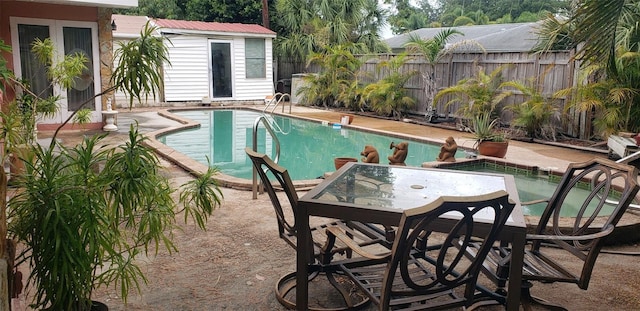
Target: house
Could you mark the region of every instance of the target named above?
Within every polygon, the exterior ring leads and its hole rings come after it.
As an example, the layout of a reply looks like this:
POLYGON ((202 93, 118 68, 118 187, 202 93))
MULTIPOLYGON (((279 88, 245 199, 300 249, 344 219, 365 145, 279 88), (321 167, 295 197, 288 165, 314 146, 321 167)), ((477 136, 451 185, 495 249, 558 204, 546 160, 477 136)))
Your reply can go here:
POLYGON ((423 28, 404 34, 387 39, 385 41, 395 53, 404 51, 404 46, 409 40, 411 36, 417 36, 423 39, 429 39, 433 37, 443 30, 451 28, 461 32, 465 35, 451 37, 448 43, 453 44, 465 40, 474 40, 482 45, 487 52, 530 52, 536 43, 538 38, 536 32, 540 22, 531 22, 528 23, 494 24, 439 28, 423 28))
POLYGON ((170 66, 164 67, 164 101, 169 102, 186 102, 195 101, 199 102, 218 101, 264 101, 265 97, 274 93, 274 87, 272 46, 276 33, 260 25, 250 24, 207 22, 158 19, 154 23, 160 28, 161 34, 171 41, 168 45, 170 66))
MULTIPOLYGON (((12 47, 12 55, 4 55, 8 62, 8 67, 15 72, 16 76, 28 80, 35 91, 51 95, 61 95, 60 110, 54 117, 39 120, 38 129, 54 129, 85 101, 92 98, 107 88, 109 84, 112 62, 112 8, 136 7, 138 0, 31 0, 27 1, 7 0, 0 0, 0 39, 12 47), (37 38, 52 38, 58 49, 66 54, 83 53, 89 60, 87 72, 68 90, 48 88, 48 80, 41 64, 36 61, 30 51, 30 44, 37 38)), ((108 96, 101 96, 90 102, 86 108, 93 110, 91 121, 86 127, 91 128, 102 128, 102 111, 106 106, 108 96)), ((15 96, 9 89, 6 100, 15 96)))

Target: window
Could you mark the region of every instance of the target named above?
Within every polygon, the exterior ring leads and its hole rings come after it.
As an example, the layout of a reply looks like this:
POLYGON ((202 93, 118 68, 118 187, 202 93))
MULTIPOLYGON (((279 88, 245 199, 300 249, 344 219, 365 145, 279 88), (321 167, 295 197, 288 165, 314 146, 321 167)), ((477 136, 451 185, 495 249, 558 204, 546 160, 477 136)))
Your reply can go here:
POLYGON ((265 47, 265 39, 256 39, 246 38, 245 41, 245 49, 246 71, 246 78, 266 78, 266 70, 265 47))

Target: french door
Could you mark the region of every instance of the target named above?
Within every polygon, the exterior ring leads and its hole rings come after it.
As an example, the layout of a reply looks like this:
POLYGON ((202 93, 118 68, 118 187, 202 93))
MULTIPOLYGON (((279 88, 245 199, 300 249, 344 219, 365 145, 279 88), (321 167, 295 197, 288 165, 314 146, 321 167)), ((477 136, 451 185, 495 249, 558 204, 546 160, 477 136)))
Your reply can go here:
POLYGON ((14 63, 14 70, 17 76, 25 80, 33 91, 42 98, 54 95, 60 95, 60 109, 58 114, 52 119, 42 121, 46 123, 59 123, 65 120, 72 112, 81 108, 86 108, 93 111, 92 120, 100 120, 99 103, 95 98, 96 90, 100 90, 97 42, 97 24, 94 23, 23 18, 11 17, 12 40, 14 63), (85 64, 86 68, 82 74, 74 80, 73 85, 66 90, 52 85, 44 66, 31 51, 32 43, 37 39, 42 40, 51 38, 55 46, 54 62, 63 55, 82 54, 88 60, 85 64))

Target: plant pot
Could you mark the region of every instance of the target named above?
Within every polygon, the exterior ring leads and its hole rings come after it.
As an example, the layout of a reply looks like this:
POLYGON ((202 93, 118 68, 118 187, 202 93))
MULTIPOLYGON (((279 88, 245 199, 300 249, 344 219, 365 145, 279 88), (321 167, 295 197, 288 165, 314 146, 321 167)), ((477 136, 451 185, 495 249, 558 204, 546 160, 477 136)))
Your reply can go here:
POLYGON ((351 124, 353 120, 354 116, 352 115, 343 114, 342 113, 340 121, 341 119, 341 122, 339 123, 344 124, 351 124), (347 122, 346 123, 344 122, 343 121, 344 118, 347 118, 347 122))
MULTIPOLYGON (((103 303, 98 301, 92 300, 91 303, 90 311, 108 311, 109 309, 107 305, 103 303)), ((75 309, 79 309, 79 306, 77 305, 76 304, 75 309)), ((46 309, 42 309, 46 311, 50 311, 52 310, 46 309)))
POLYGON ((358 159, 354 158, 346 157, 339 157, 334 159, 334 164, 337 171, 339 169, 347 163, 350 162, 358 162, 358 159))
POLYGON ((109 310, 107 305, 101 302, 97 301, 92 301, 91 311, 107 311, 109 310))
POLYGON ((506 154, 508 147, 508 141, 499 142, 491 141, 484 141, 477 145, 478 152, 480 155, 489 156, 500 158, 504 158, 506 154))

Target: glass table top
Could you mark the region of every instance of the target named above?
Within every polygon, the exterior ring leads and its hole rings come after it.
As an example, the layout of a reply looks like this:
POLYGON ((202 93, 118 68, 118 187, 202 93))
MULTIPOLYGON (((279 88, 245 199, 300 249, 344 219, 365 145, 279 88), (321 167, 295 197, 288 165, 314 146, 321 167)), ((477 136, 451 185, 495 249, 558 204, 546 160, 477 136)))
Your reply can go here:
POLYGON ((442 196, 472 196, 481 195, 501 190, 508 190, 504 175, 437 169, 425 169, 397 166, 367 165, 357 163, 349 166, 345 171, 339 171, 333 174, 339 174, 336 178, 328 182, 323 189, 312 197, 317 200, 341 201, 358 205, 369 205, 397 209, 406 209, 421 206, 429 203, 442 196))

